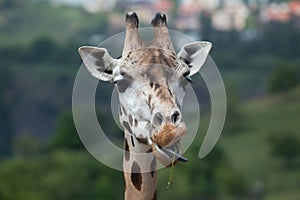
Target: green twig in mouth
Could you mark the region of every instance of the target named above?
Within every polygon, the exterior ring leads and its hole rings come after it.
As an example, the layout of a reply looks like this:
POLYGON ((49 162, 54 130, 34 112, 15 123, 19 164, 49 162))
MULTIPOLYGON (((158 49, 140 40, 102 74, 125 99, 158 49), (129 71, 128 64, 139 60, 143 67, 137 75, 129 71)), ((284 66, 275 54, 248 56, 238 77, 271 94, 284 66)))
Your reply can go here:
POLYGON ((177 148, 176 148, 172 159, 172 163, 170 171, 169 180, 167 184, 166 190, 168 191, 170 186, 172 182, 173 176, 173 172, 175 160, 175 156, 177 152, 177 148))

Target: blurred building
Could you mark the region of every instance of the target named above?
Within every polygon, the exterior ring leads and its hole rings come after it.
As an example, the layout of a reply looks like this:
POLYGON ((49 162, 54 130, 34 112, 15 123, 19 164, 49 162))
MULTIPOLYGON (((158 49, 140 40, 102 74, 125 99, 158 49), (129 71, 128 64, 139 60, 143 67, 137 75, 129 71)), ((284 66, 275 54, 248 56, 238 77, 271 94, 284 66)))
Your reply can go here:
POLYGON ((117 0, 77 0, 48 0, 52 3, 58 5, 65 5, 82 7, 88 12, 92 13, 96 13, 102 11, 110 11, 114 10, 115 6, 116 6, 117 0))
POLYGON ((281 22, 287 22, 291 20, 293 18, 299 18, 300 16, 300 1, 289 1, 291 2, 273 3, 272 3, 267 6, 262 10, 260 14, 260 18, 261 22, 266 23, 274 21, 281 22))
POLYGON ((250 9, 249 8, 243 1, 239 0, 234 0, 236 1, 230 1, 224 2, 223 6, 219 9, 213 12, 212 15, 212 26, 217 30, 227 31, 232 30, 237 30, 239 31, 245 29, 247 24, 246 23, 250 13, 250 9))
POLYGON ((242 31, 251 29, 252 30, 257 29, 253 25, 253 19, 260 23, 268 23, 274 21, 286 23, 293 19, 298 19, 300 27, 300 1, 293 1, 277 3, 270 3, 269 0, 186 0, 179 0, 177 1, 167 0, 88 0, 48 0, 52 3, 58 5, 65 5, 83 7, 87 12, 94 13, 105 11, 106 12, 111 12, 108 17, 110 24, 114 30, 123 28, 124 20, 124 12, 133 11, 137 12, 141 22, 149 24, 155 13, 160 12, 166 13, 169 17, 169 21, 175 28, 183 31, 192 32, 198 31, 202 29, 201 21, 201 17, 203 13, 211 19, 211 25, 213 29, 220 31, 228 31, 233 30, 242 31), (122 12, 112 12, 114 10, 122 12), (250 25, 248 21, 252 21, 250 25))
POLYGON ((160 12, 167 13, 165 14, 170 15, 174 7, 174 2, 171 0, 119 0, 118 6, 118 10, 123 10, 126 12, 130 11, 134 11, 139 14, 138 15, 142 23, 145 22, 150 22, 155 14, 155 13, 160 12))

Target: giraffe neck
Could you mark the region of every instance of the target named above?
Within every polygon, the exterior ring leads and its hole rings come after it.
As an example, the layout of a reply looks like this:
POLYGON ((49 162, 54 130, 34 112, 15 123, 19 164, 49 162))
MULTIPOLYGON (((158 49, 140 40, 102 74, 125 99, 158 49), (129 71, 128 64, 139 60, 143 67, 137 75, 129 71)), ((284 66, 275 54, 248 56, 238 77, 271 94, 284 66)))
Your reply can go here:
POLYGON ((150 151, 149 147, 145 145, 141 148, 137 148, 138 144, 140 147, 141 145, 138 140, 137 140, 129 134, 125 132, 125 145, 124 149, 125 149, 123 161, 124 174, 125 184, 125 200, 157 200, 157 172, 156 170, 148 172, 138 173, 141 169, 145 167, 149 169, 156 169, 156 159, 153 155, 151 159, 144 159, 131 153, 146 153, 150 151))

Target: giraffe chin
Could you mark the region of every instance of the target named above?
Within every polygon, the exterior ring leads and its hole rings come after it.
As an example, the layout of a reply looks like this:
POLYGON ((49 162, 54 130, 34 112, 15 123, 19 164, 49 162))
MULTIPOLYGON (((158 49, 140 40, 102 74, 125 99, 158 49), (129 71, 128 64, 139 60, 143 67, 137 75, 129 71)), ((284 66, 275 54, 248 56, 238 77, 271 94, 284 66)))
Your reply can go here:
POLYGON ((188 159, 182 156, 182 151, 180 147, 180 141, 177 141, 172 145, 168 147, 161 147, 155 143, 152 143, 151 148, 152 146, 152 150, 157 159, 165 166, 171 166, 176 164, 179 162, 188 162, 188 159))

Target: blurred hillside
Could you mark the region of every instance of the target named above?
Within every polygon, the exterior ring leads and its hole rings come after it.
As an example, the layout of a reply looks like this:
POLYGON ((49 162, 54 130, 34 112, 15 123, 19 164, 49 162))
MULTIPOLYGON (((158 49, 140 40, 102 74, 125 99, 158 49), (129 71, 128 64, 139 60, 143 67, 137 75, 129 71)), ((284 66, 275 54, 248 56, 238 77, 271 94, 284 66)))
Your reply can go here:
MULTIPOLYGON (((71 104, 70 100, 73 81, 77 70, 81 62, 76 50, 80 45, 97 44, 110 35, 122 30, 113 23, 112 16, 118 16, 119 24, 123 25, 124 12, 120 10, 110 13, 104 11, 92 14, 79 7, 60 6, 49 4, 45 2, 2 0, 0 9, 1 13, 0 18, 0 57, 4 75, 10 73, 9 77, 15 86, 10 93, 16 102, 10 112, 14 122, 15 132, 22 133, 26 132, 45 136, 53 133, 55 117, 66 106, 71 104), (29 123, 35 120, 39 121, 35 124, 29 123)), ((246 42, 242 36, 243 31, 232 30, 228 31, 219 31, 212 27, 211 18, 198 11, 198 17, 202 25, 195 33, 202 38, 213 42, 214 46, 211 55, 218 66, 227 85, 236 90, 243 100, 253 99, 259 96, 265 96, 268 89, 268 82, 272 71, 280 65, 287 65, 296 70, 299 63, 300 46, 296 42, 300 37, 300 28, 295 27, 295 21, 283 22, 271 22, 257 28, 258 36, 246 42)), ((169 24, 174 28, 175 21, 169 16, 169 24)), ((111 87, 105 83, 103 94, 109 94, 106 90, 111 87)), ((99 98, 99 102, 106 103, 103 98, 99 98)), ((186 30, 187 34, 191 34, 190 30, 186 30)), ((199 89, 204 87, 196 85, 199 89)))
MULTIPOLYGON (((193 77, 195 90, 203 92, 199 96, 203 113, 199 137, 186 154, 191 159, 188 164, 176 167, 174 173, 174 184, 169 192, 164 189, 169 173, 168 169, 162 171, 159 194, 165 199, 177 198, 188 199, 266 199, 278 200, 283 199, 295 200, 300 198, 299 146, 300 86, 300 47, 296 41, 300 41, 299 1, 204 1, 149 1, 113 1, 105 6, 99 6, 102 1, 0 0, 0 199, 69 199, 120 199, 122 195, 122 174, 112 170, 93 160, 83 148, 75 130, 71 114, 71 99, 73 83, 81 62, 76 49, 82 45, 96 45, 112 35, 124 30, 124 13, 129 10, 136 10, 141 18, 142 26, 149 26, 151 19, 158 10, 168 14, 168 23, 171 28, 182 32, 196 39, 210 40, 214 45, 211 54, 223 77, 228 97, 228 108, 226 125, 220 142, 210 156, 202 160, 196 158, 204 134, 209 116, 209 97, 201 77, 193 77)), ((114 124, 109 106, 112 87, 109 83, 101 83, 101 92, 96 96, 99 119, 104 130, 114 133, 111 137, 118 145, 122 143, 122 132, 114 124)))

